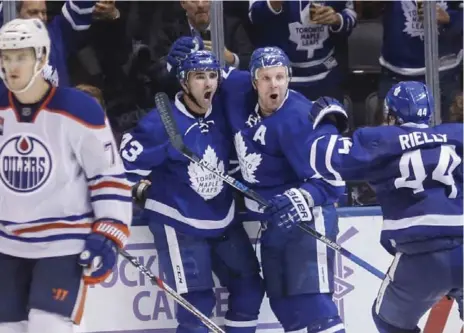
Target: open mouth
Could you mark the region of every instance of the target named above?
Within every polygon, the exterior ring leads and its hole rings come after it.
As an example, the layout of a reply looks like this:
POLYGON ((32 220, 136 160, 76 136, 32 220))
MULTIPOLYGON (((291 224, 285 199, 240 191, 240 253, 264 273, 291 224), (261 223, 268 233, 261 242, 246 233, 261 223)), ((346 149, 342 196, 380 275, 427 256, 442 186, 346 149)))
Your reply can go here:
POLYGON ((212 92, 205 92, 204 97, 204 99, 209 100, 211 98, 212 92))
POLYGON ((271 93, 270 98, 275 101, 278 97, 278 94, 272 94, 271 93))

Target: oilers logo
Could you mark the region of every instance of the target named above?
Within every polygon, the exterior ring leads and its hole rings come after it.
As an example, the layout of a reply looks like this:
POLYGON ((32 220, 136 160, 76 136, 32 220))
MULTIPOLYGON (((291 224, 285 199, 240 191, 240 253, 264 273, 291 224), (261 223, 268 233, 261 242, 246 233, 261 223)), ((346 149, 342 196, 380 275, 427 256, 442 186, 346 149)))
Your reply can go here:
POLYGON ((44 185, 49 178, 52 170, 52 158, 46 146, 38 139, 30 135, 15 135, 7 140, 0 149, 0 178, 7 188, 17 193, 29 193, 38 189, 44 185))

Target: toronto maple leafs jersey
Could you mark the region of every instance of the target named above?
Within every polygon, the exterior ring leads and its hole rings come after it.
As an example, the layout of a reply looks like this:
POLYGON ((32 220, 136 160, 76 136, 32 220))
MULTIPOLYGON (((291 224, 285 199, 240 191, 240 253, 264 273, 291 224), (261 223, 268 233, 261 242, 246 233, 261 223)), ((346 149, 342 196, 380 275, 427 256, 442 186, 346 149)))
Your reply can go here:
POLYGON ((91 97, 73 88, 51 88, 46 96, 40 102, 33 105, 21 105, 10 92, 0 95, 0 252, 14 256, 28 258, 37 258, 70 255, 80 253, 84 248, 85 237, 91 232, 92 224, 98 220, 107 220, 130 225, 132 216, 130 185, 125 178, 124 168, 116 147, 111 130, 102 109, 91 97))
MULTIPOLYGON (((44 66, 43 73, 44 78, 56 86, 60 85, 64 87, 70 85, 69 77, 67 67, 68 58, 72 52, 77 50, 78 42, 81 37, 82 31, 88 30, 92 22, 92 15, 96 1, 71 0, 67 0, 63 6, 60 14, 56 15, 52 21, 47 26, 51 42, 51 47, 49 63, 44 66)), ((0 5, 0 25, 3 25, 3 1, 0 5)), ((3 86, 3 82, 0 84, 3 86)))
MULTIPOLYGON (((406 126, 387 126, 359 129, 355 131, 352 139, 339 137, 335 135, 322 137, 312 145, 314 150, 327 151, 327 147, 334 147, 330 167, 338 173, 338 177, 348 180, 367 180, 375 190, 382 209, 384 221, 382 230, 381 241, 386 247, 404 247, 405 244, 446 237, 462 237, 463 219, 463 187, 462 176, 463 128, 462 124, 445 124, 430 128, 421 128, 406 126)), ((317 163, 317 171, 329 178, 334 174, 327 171, 327 162, 320 159, 317 163)))
MULTIPOLYGON (((124 135, 121 144, 121 153, 129 180, 134 183, 143 178, 148 178, 152 184, 149 190, 144 208, 144 217, 152 223, 160 223, 169 225, 182 232, 202 236, 217 236, 234 220, 235 208, 231 188, 219 178, 207 170, 189 160, 175 149, 171 144, 161 121, 159 114, 156 109, 149 113, 142 119, 134 130, 124 135)), ((179 93, 172 104, 173 114, 185 143, 188 148, 205 161, 226 173, 229 169, 229 159, 233 150, 233 144, 219 100, 214 96, 213 105, 204 116, 195 117, 189 112, 181 101, 181 93, 179 93)))
MULTIPOLYGON (((413 0, 406 1, 391 1, 385 2, 385 11, 383 17, 383 44, 380 58, 379 60, 381 65, 398 74, 411 76, 420 75, 425 75, 424 28, 423 20, 418 15, 417 7, 420 2, 413 0)), ((462 49, 462 14, 462 1, 437 1, 437 5, 446 10, 450 17, 450 23, 446 25, 439 25, 438 36, 439 68, 443 70, 454 68, 460 64, 463 58, 462 49)))
MULTIPOLYGON (((294 187, 305 189, 313 198, 315 206, 328 205, 335 203, 344 190, 344 181, 328 181, 315 174, 308 162, 309 156, 309 143, 315 134, 313 130, 313 125, 309 119, 309 113, 312 103, 302 95, 290 89, 281 107, 271 115, 267 117, 260 117, 257 95, 252 86, 249 72, 233 70, 226 75, 221 87, 220 93, 226 106, 226 111, 229 123, 234 135, 234 142, 242 176, 247 186, 256 191, 266 199, 270 199, 274 196, 294 187)), ((245 198, 245 204, 250 211, 258 214, 252 216, 260 217, 261 209, 256 202, 245 198)))
POLYGON ((289 57, 292 67, 292 76, 291 81, 292 87, 315 84, 319 81, 328 77, 329 73, 333 72, 331 76, 335 80, 340 80, 340 73, 335 55, 334 40, 332 35, 336 34, 348 36, 356 24, 357 15, 353 8, 353 1, 317 1, 318 4, 324 4, 332 7, 342 17, 342 23, 340 27, 334 27, 312 23, 309 18, 310 8, 312 1, 299 0, 295 1, 282 1, 282 11, 276 13, 267 0, 250 0, 249 17, 258 33, 258 47, 263 47, 271 45, 280 47, 289 57))

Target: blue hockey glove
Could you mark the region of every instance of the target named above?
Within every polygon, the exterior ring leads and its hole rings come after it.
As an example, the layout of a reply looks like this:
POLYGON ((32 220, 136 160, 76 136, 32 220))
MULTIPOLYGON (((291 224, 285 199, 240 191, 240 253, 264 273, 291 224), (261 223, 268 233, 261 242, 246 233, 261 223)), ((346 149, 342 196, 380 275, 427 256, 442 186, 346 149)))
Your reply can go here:
POLYGON ((93 224, 92 231, 86 239, 84 251, 81 252, 78 262, 80 265, 85 267, 84 272, 84 282, 87 284, 96 284, 105 280, 111 273, 116 261, 118 248, 124 248, 129 236, 129 231, 128 226, 118 222, 100 220, 93 224))
POLYGON ((314 130, 320 123, 327 121, 333 123, 337 128, 341 134, 345 132, 349 127, 348 115, 343 105, 339 101, 334 98, 330 97, 321 97, 316 100, 311 108, 310 113, 310 118, 313 123, 314 130))
POLYGON ((287 232, 291 230, 301 222, 313 222, 312 208, 314 203, 309 193, 303 193, 303 190, 292 188, 277 196, 270 200, 270 204, 264 211, 267 216, 267 222, 276 225, 283 231, 287 232))
POLYGON ((186 59, 187 55, 194 51, 201 50, 204 48, 203 40, 199 37, 179 37, 173 44, 166 58, 168 71, 171 72, 173 69, 176 74, 177 68, 180 64, 182 60, 186 59))

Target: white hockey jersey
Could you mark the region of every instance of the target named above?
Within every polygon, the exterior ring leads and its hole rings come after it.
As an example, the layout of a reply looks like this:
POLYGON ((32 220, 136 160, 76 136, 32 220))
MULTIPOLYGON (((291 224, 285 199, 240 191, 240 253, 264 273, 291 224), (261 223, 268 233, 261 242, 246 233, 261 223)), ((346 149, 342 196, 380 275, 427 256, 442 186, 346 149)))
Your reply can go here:
POLYGON ((35 105, 21 105, 10 92, 5 92, 0 95, 0 252, 17 257, 32 258, 50 257, 77 254, 83 250, 85 237, 90 233, 93 222, 99 220, 109 220, 129 225, 132 218, 132 204, 130 186, 125 177, 124 168, 120 159, 111 129, 103 111, 93 98, 84 93, 71 88, 51 88, 43 100, 35 105))

